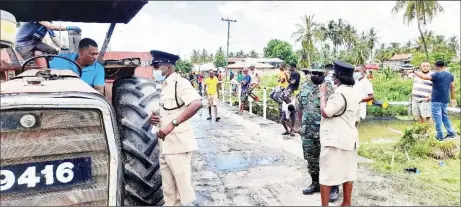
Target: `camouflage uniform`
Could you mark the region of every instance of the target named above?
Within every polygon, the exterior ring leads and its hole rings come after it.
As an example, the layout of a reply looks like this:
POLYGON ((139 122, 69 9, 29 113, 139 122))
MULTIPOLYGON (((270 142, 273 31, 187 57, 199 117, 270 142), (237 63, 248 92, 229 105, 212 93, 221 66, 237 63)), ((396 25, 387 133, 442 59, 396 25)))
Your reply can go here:
MULTIPOLYGON (((302 127, 300 132, 301 136, 303 151, 304 155, 304 159, 308 161, 308 171, 311 176, 313 181, 318 183, 319 179, 319 158, 321 146, 320 145, 320 139, 319 135, 320 127, 321 116, 320 107, 320 94, 319 85, 315 85, 310 79, 301 85, 299 94, 298 99, 299 105, 299 109, 303 111, 302 118, 302 127)), ((326 98, 328 98, 334 91, 333 85, 327 82, 327 91, 326 98)))

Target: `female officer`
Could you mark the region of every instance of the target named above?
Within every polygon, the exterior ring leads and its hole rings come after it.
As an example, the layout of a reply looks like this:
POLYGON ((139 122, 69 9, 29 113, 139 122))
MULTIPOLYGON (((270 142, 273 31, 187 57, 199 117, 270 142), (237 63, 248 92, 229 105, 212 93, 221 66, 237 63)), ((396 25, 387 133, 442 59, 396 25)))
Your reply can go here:
POLYGON ((320 89, 320 107, 322 118, 320 125, 320 138, 321 148, 319 162, 320 171, 319 176, 322 206, 328 206, 331 186, 343 185, 344 196, 342 205, 351 206, 352 182, 356 180, 357 166, 358 132, 355 124, 357 119, 357 114, 359 107, 360 98, 352 87, 355 83, 353 76, 354 67, 346 63, 339 61, 335 61, 333 69, 333 80, 336 89, 332 95, 328 97, 328 103, 326 100, 327 86, 323 83, 320 89))

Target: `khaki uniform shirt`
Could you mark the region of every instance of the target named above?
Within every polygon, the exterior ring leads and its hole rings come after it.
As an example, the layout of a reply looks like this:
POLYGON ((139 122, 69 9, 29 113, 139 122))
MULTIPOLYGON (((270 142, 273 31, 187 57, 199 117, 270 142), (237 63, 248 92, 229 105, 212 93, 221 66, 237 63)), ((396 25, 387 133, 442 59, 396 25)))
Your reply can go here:
MULTIPOLYGON (((186 107, 193 101, 202 99, 196 90, 192 86, 188 80, 179 76, 177 73, 172 73, 164 82, 161 97, 161 105, 164 105, 160 109, 160 127, 163 127, 169 124, 181 114, 185 111, 186 107), (178 107, 175 98, 175 84, 177 81, 177 87, 176 92, 178 101, 181 106, 184 103, 183 107, 173 110, 165 110, 163 107, 169 109, 178 107)), ((184 153, 197 150, 198 146, 189 121, 188 120, 175 127, 171 133, 165 137, 164 141, 159 140, 160 146, 160 152, 163 154, 175 154, 184 153)))
POLYGON ((355 125, 357 118, 357 114, 359 107, 360 98, 353 88, 349 86, 341 85, 335 91, 328 99, 327 103, 324 109, 325 113, 331 118, 322 118, 320 126, 320 137, 321 145, 333 147, 344 150, 353 150, 358 149, 358 131, 355 125), (340 114, 344 111, 345 101, 341 95, 342 93, 347 101, 347 108, 344 114, 338 117, 333 117, 331 116, 340 114))

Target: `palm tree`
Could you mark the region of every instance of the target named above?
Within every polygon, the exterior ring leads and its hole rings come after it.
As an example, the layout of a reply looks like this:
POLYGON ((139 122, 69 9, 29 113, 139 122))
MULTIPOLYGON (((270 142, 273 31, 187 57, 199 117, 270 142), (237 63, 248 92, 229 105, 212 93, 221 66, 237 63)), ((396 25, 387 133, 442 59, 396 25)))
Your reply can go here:
POLYGON ((385 61, 391 58, 392 56, 391 52, 390 51, 388 47, 387 49, 384 43, 382 43, 379 48, 375 52, 376 56, 374 57, 379 60, 381 64, 380 64, 382 69, 384 66, 384 61, 385 61))
POLYGON ((320 39, 321 34, 318 27, 319 26, 314 20, 314 15, 310 16, 304 15, 302 18, 303 24, 296 24, 297 30, 296 32, 292 33, 292 37, 295 38, 295 42, 301 42, 302 46, 299 63, 301 68, 309 67, 313 58, 315 52, 315 48, 314 43, 317 39, 320 39))
POLYGON ((202 49, 202 52, 200 56, 200 62, 207 62, 207 61, 209 57, 208 53, 206 49, 202 49))
POLYGON ((352 56, 352 62, 356 65, 364 65, 370 54, 369 49, 368 42, 365 40, 360 40, 355 46, 353 49, 352 56))
POLYGON ((352 49, 352 45, 353 47, 356 43, 358 37, 357 36, 357 30, 352 25, 348 24, 347 24, 344 29, 343 34, 344 34, 343 39, 344 37, 344 42, 346 45, 347 51, 349 51, 349 53, 352 49))
POLYGON ((403 51, 403 52, 407 53, 411 53, 411 52, 413 48, 413 42, 412 44, 411 40, 408 40, 405 44, 403 51))
POLYGON ((426 61, 430 60, 429 59, 429 55, 426 42, 424 36, 423 32, 420 25, 427 25, 428 22, 432 21, 433 17, 437 15, 439 12, 443 12, 443 7, 436 1, 411 1, 397 0, 392 12, 398 13, 399 11, 403 9, 404 13, 403 17, 404 23, 409 24, 414 20, 416 20, 418 25, 418 29, 420 33, 426 55, 426 61))
POLYGON ((370 50, 370 59, 373 60, 373 50, 378 41, 377 33, 376 32, 374 28, 372 28, 374 27, 370 28, 368 35, 368 39, 367 43, 368 47, 370 50))
POLYGON ((236 57, 240 58, 244 58, 245 54, 243 50, 239 50, 241 51, 236 52, 236 57))
POLYGON ((452 53, 456 54, 459 49, 459 42, 457 38, 457 36, 453 36, 451 37, 450 37, 447 43, 447 45, 449 49, 452 53))
POLYGON ((224 55, 224 51, 222 47, 219 47, 216 53, 216 56, 220 55, 224 55))
POLYGON ((214 61, 214 57, 213 53, 210 53, 209 58, 208 56, 208 61, 206 62, 213 62, 214 61))
POLYGON ((192 63, 200 63, 200 54, 199 50, 195 50, 194 48, 193 53, 191 59, 192 63))
POLYGON ((254 58, 259 58, 259 57, 258 53, 254 50, 251 50, 249 53, 249 57, 254 58))

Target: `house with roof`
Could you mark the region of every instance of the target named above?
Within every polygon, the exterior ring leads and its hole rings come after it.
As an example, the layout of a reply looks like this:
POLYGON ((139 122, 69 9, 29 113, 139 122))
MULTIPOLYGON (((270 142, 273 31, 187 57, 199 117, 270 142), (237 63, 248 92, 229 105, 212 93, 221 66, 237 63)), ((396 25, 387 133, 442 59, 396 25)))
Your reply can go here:
POLYGON ((278 58, 228 58, 228 65, 234 64, 238 62, 251 62, 256 63, 269 64, 276 68, 280 67, 281 63, 285 62, 284 61, 278 58))
POLYGON ((408 65, 411 64, 412 56, 412 54, 396 54, 389 59, 390 60, 386 60, 383 62, 383 66, 391 68, 393 70, 399 70, 400 66, 404 65, 408 65))

